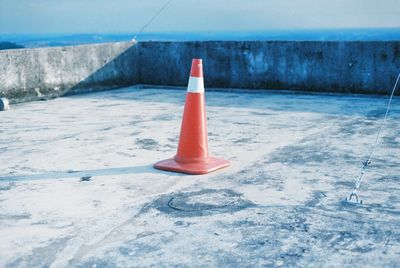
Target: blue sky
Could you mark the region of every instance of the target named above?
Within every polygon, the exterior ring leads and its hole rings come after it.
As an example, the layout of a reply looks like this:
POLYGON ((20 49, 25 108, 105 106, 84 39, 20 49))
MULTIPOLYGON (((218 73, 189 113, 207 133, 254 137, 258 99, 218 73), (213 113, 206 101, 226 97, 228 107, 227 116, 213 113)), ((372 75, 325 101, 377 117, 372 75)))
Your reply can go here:
MULTIPOLYGON (((391 27, 400 27, 400 0, 247 0, 174 0, 169 6, 146 31, 150 32, 179 31, 187 32, 196 31, 227 31, 290 29, 350 28, 391 27)), ((41 34, 46 33, 129 33, 138 31, 145 22, 167 1, 165 0, 5 0, 0 0, 0 34, 23 33, 41 34)))

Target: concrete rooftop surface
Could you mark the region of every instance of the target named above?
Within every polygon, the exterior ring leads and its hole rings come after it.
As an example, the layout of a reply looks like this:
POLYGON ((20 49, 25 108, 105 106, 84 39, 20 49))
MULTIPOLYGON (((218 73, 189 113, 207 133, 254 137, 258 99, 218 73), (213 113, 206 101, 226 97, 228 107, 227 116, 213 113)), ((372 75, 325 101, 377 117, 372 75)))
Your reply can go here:
POLYGON ((350 192, 359 173, 361 165, 372 146, 387 104, 387 97, 351 95, 297 94, 267 91, 208 91, 206 96, 210 154, 232 161, 230 167, 207 175, 193 176, 154 170, 151 164, 176 154, 185 95, 185 90, 175 89, 127 87, 123 89, 13 105, 10 110, 0 114, 0 267, 140 267, 155 266, 202 267, 207 266, 230 267, 398 267, 400 262, 400 98, 395 98, 378 147, 359 191, 365 205, 351 205, 341 202, 350 192))

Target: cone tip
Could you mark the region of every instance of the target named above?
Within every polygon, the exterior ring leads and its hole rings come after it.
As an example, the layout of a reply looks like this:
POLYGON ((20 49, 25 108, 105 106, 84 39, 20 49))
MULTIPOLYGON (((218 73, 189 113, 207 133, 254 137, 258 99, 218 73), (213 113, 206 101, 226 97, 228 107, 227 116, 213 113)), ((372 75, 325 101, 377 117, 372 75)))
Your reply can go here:
POLYGON ((200 59, 194 58, 192 61, 191 71, 190 76, 193 77, 203 77, 202 59, 200 59))

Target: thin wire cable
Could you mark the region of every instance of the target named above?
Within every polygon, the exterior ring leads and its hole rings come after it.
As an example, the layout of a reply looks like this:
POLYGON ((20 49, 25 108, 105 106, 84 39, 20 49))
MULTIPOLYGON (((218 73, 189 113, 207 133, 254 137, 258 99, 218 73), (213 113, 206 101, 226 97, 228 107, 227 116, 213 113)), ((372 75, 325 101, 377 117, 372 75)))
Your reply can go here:
POLYGON ((168 0, 148 21, 143 25, 139 31, 135 36, 134 39, 136 40, 138 36, 142 34, 145 29, 151 24, 152 24, 155 19, 166 9, 173 0, 168 0))
POLYGON ((375 140, 374 145, 369 155, 368 161, 369 160, 371 160, 374 150, 377 144, 383 128, 384 124, 386 121, 393 97, 399 81, 400 79, 400 73, 399 73, 396 80, 394 87, 393 87, 391 95, 389 100, 385 114, 385 115, 381 124, 380 128, 378 132, 378 134, 375 140))
POLYGON ((358 190, 361 184, 364 174, 365 174, 368 167, 371 163, 371 160, 376 147, 377 147, 378 143, 382 130, 387 118, 389 112, 393 97, 400 79, 400 72, 397 77, 396 81, 392 90, 384 117, 381 123, 379 130, 375 139, 374 144, 371 149, 368 157, 367 160, 366 160, 362 162, 363 166, 359 176, 355 183, 354 187, 348 199, 350 201, 352 201, 353 196, 356 200, 357 203, 358 201, 357 190, 358 190))

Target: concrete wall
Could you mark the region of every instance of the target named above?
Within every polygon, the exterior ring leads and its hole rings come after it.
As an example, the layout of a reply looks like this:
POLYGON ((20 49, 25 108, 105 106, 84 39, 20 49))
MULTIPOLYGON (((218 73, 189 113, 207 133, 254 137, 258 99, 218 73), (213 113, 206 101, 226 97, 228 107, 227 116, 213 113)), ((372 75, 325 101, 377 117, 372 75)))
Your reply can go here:
POLYGON ((386 94, 391 91, 396 78, 400 70, 400 42, 287 42, 275 41, 247 42, 145 42, 139 44, 139 61, 141 66, 139 70, 139 79, 141 83, 148 84, 175 85, 184 86, 187 82, 192 57, 204 58, 205 85, 209 87, 265 89, 284 89, 317 91, 369 93, 377 93, 386 94))
POLYGON ((283 89, 340 92, 373 93, 387 94, 391 89, 400 69, 400 42, 284 42, 278 41, 248 42, 143 42, 139 43, 127 42, 65 47, 0 51, 0 97, 4 96, 15 101, 24 101, 110 88, 139 84, 187 86, 191 59, 195 57, 204 58, 205 87, 268 89, 283 89))
POLYGON ((137 47, 135 43, 129 42, 116 43, 63 47, 31 49, 6 50, 0 51, 0 96, 4 96, 14 101, 24 101, 56 97, 61 95, 70 94, 130 85, 138 83, 138 76, 137 47))

